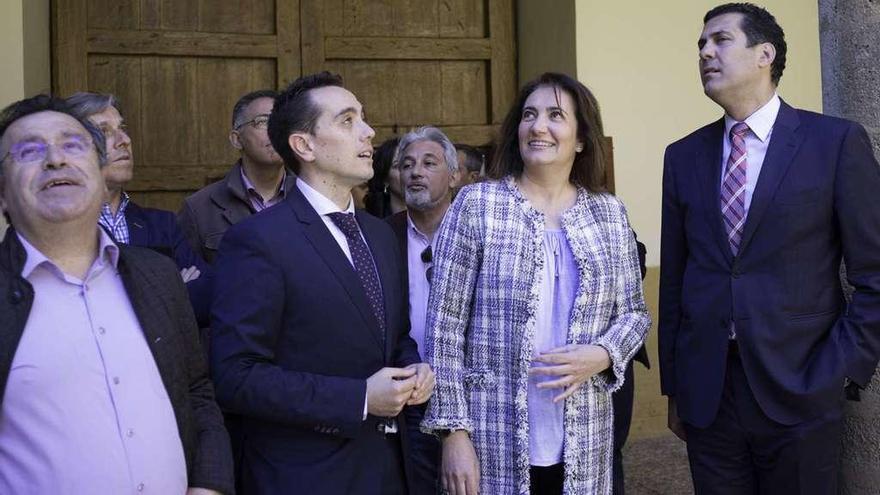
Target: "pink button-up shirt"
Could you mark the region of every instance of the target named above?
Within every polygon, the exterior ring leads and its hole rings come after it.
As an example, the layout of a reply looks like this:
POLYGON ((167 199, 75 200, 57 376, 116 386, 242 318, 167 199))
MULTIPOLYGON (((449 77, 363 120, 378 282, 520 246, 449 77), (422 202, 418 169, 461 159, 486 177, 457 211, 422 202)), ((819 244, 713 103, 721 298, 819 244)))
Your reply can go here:
POLYGON ((14 356, 0 410, 0 494, 26 494, 71 493, 82 494, 184 494, 188 485, 183 449, 170 401, 117 269, 119 249, 101 229, 99 254, 82 281, 67 274, 19 235, 28 256, 21 274, 34 288, 33 306, 14 356))

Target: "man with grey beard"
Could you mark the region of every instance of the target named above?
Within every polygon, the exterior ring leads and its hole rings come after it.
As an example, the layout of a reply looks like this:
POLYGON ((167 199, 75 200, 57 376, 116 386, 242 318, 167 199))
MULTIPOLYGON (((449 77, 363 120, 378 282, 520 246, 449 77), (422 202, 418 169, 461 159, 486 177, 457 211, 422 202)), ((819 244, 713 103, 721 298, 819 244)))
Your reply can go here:
MULTIPOLYGON (((456 148, 444 133, 435 127, 425 126, 404 135, 395 152, 393 166, 399 169, 407 210, 394 215, 387 220, 398 238, 403 267, 408 276, 408 292, 411 330, 410 335, 417 343, 420 356, 424 357, 426 317, 436 233, 451 203, 454 186, 459 178, 459 172, 456 148)), ((416 406, 409 406, 404 409, 407 420, 409 448, 412 462, 415 493, 436 493, 439 444, 436 438, 423 434, 418 429, 427 404, 416 406)))

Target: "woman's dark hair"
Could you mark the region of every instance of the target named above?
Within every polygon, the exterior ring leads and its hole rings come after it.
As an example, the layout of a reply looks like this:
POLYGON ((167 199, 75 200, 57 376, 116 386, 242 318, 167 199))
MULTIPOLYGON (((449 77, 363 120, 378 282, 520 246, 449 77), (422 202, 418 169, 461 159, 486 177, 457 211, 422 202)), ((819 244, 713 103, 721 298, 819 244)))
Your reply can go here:
POLYGON ((522 174, 524 166, 519 147, 518 130, 526 100, 538 87, 547 86, 555 89, 559 100, 559 91, 563 91, 570 95, 574 101, 577 124, 577 138, 583 145, 583 151, 576 153, 569 179, 572 183, 593 192, 605 192, 605 145, 603 128, 597 100, 588 88, 575 79, 565 74, 547 72, 529 82, 521 90, 501 126, 498 144, 488 170, 488 176, 493 179, 499 179, 507 175, 518 177, 522 174))
POLYGON ((400 140, 400 137, 394 137, 385 141, 375 149, 373 156, 373 167, 374 173, 372 178, 368 182, 368 190, 365 200, 365 209, 370 213, 377 217, 382 218, 392 214, 390 198, 390 194, 387 190, 385 185, 393 160, 395 151, 400 140))

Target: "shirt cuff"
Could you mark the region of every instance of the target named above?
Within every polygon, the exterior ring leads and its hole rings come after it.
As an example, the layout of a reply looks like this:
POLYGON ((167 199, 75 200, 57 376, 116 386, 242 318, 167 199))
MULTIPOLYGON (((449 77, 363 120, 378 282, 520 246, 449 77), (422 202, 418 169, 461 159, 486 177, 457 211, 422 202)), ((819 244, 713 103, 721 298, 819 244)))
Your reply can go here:
POLYGON ((368 414, 368 402, 366 392, 365 393, 363 415, 362 420, 366 421, 368 414))

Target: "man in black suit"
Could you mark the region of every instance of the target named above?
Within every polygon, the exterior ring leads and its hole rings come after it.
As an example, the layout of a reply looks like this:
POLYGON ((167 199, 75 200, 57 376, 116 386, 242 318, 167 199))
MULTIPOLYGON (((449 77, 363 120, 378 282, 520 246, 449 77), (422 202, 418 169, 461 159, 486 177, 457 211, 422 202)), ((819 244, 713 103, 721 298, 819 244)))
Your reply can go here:
POLYGON ((0 493, 134 493, 138 492, 204 494, 233 493, 232 456, 197 337, 196 325, 181 279, 172 261, 150 250, 116 243, 97 223, 106 188, 100 169, 107 163, 103 135, 95 125, 76 115, 64 101, 39 95, 7 107, 0 118, 0 199, 11 223, 0 250, 0 493))
POLYGON ((880 171, 865 130, 857 123, 792 108, 775 93, 785 65, 786 45, 782 29, 767 11, 750 4, 725 4, 707 12, 699 41, 700 69, 704 92, 726 112, 723 118, 668 146, 664 162, 659 336, 662 392, 669 397, 669 426, 686 441, 697 493, 836 493, 844 384, 848 379, 862 387, 872 378, 880 349, 880 171), (846 278, 855 289, 850 306, 845 305, 839 277, 840 260, 846 260, 846 278))
POLYGON ((429 365, 420 362, 415 342, 409 337, 404 274, 399 265, 395 238, 387 224, 353 207, 351 188, 372 176, 372 129, 364 122, 362 105, 337 76, 325 72, 300 78, 277 97, 269 122, 269 136, 276 150, 299 177, 282 204, 237 223, 225 233, 216 262, 218 283, 212 314, 212 369, 221 406, 242 416, 241 491, 251 494, 285 493, 292 490, 315 494, 408 494, 405 419, 399 414, 404 406, 425 403, 433 391, 434 377, 429 365))

